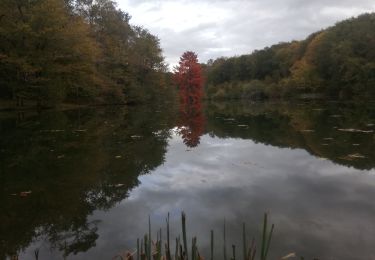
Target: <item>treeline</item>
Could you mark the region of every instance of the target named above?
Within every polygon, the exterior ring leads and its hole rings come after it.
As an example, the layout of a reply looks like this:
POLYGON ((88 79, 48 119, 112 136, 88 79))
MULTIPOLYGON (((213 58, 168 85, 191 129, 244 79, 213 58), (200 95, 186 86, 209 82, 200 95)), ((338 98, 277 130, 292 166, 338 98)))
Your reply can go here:
POLYGON ((49 106, 68 101, 81 101, 104 103, 144 102, 157 96, 164 96, 170 93, 165 82, 167 74, 158 38, 142 27, 129 25, 130 15, 122 10, 118 9, 115 2, 110 0, 0 0, 0 98, 17 100, 22 106, 23 100, 32 100, 41 106, 49 106))
POLYGON ((334 98, 345 98, 355 96, 375 96, 375 13, 361 15, 356 18, 349 19, 338 23, 334 26, 315 33, 301 41, 294 41, 287 43, 280 43, 264 49, 255 51, 249 55, 211 60, 206 64, 205 69, 207 81, 206 94, 208 98, 219 99, 256 98, 256 99, 275 98, 304 95, 316 96, 317 95, 334 98))

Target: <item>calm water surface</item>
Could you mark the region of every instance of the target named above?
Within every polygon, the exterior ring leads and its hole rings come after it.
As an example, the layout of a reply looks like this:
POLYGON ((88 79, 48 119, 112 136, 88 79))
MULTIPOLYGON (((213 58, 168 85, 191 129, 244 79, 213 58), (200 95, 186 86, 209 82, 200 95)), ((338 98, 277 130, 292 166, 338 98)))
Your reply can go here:
POLYGON ((263 212, 269 212, 271 221, 276 226, 271 248, 270 259, 277 259, 291 253, 310 259, 375 259, 374 239, 375 235, 375 104, 301 102, 292 104, 282 103, 227 103, 205 104, 204 109, 189 117, 180 113, 173 105, 134 107, 129 108, 117 107, 60 111, 45 111, 39 114, 33 112, 0 114, 0 260, 16 254, 22 259, 34 259, 34 250, 39 248, 39 259, 84 259, 112 259, 116 254, 135 247, 136 239, 148 231, 147 217, 151 215, 153 230, 165 226, 165 216, 170 212, 174 238, 180 230, 180 216, 182 209, 187 213, 188 236, 197 235, 201 252, 208 252, 210 231, 214 229, 217 259, 221 259, 223 219, 227 222, 228 246, 235 243, 240 251, 242 222, 246 222, 248 233, 259 240, 263 212))

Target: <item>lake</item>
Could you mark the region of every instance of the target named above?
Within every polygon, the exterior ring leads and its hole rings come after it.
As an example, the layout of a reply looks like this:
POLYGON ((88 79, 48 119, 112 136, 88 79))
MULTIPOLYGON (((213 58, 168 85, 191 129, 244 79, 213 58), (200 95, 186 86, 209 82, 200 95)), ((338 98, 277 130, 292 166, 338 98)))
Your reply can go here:
POLYGON ((210 243, 210 229, 215 232, 215 259, 222 259, 223 243, 223 223, 226 219, 227 251, 231 254, 231 244, 237 244, 237 256, 241 258, 242 222, 246 223, 249 240, 253 237, 260 243, 263 214, 268 213, 270 222, 276 224, 268 259, 276 259, 293 253, 306 259, 375 259, 374 237, 375 233, 375 103, 299 101, 291 103, 282 102, 250 103, 235 102, 207 103, 195 113, 184 113, 173 104, 126 107, 101 107, 56 111, 0 113, 0 187, 0 259, 10 259, 11 255, 18 254, 20 259, 35 259, 34 252, 39 250, 39 259, 110 259, 122 252, 136 248, 136 238, 141 238, 148 230, 148 216, 150 215, 153 235, 161 227, 165 239, 165 218, 170 212, 172 245, 174 249, 174 238, 180 233, 181 211, 187 214, 188 238, 197 235, 199 249, 208 260, 210 243))

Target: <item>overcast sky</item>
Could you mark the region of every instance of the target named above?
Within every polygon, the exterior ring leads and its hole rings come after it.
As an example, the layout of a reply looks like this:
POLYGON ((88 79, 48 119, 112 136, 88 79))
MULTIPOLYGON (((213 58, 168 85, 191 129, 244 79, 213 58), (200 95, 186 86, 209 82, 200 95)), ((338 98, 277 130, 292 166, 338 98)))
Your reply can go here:
POLYGON ((132 16, 131 23, 144 26, 160 38, 166 61, 172 66, 177 64, 182 53, 187 50, 195 51, 198 55, 201 62, 205 62, 209 59, 224 56, 231 56, 250 53, 255 49, 259 49, 282 41, 301 40, 311 33, 331 25, 338 21, 366 12, 375 12, 375 0, 198 0, 117 0, 121 9, 127 12, 132 16))

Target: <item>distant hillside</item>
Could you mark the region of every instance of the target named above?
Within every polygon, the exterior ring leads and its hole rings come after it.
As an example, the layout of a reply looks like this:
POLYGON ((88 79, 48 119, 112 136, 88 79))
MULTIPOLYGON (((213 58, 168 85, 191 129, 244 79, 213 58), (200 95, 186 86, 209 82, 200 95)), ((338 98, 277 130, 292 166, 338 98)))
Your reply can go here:
POLYGON ((336 25, 312 34, 303 41, 294 41, 286 43, 281 43, 256 51, 251 54, 228 58, 219 58, 206 64, 205 68, 207 81, 206 92, 208 98, 217 99, 284 97, 304 94, 317 95, 334 98, 341 98, 369 96, 375 95, 375 13, 371 13, 337 23, 336 25))

